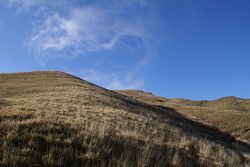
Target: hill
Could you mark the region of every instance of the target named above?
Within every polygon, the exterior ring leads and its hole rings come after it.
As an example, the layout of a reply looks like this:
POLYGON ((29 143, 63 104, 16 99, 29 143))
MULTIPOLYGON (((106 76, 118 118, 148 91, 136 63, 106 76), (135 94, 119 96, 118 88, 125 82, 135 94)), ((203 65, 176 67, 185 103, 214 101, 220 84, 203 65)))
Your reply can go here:
POLYGON ((230 134, 239 140, 246 141, 244 142, 250 143, 250 122, 249 124, 250 116, 250 111, 249 107, 250 101, 249 99, 244 99, 238 98, 231 96, 209 101, 205 100, 196 101, 178 98, 166 98, 157 96, 151 93, 138 90, 117 90, 116 92, 133 98, 146 103, 153 105, 165 107, 170 107, 172 108, 193 120, 209 125, 209 126, 217 128, 222 131, 230 134))
POLYGON ((26 73, 4 74, 0 74, 0 166, 121 166, 128 167, 139 166, 234 166, 250 166, 250 148, 249 144, 236 140, 234 137, 217 129, 187 118, 182 114, 174 109, 169 107, 151 105, 97 86, 74 76, 61 72, 32 72, 26 73))
POLYGON ((117 90, 117 92, 125 95, 132 96, 136 98, 143 100, 141 101, 156 102, 167 102, 184 105, 189 106, 195 106, 206 107, 214 109, 225 110, 243 111, 245 112, 250 111, 250 99, 246 99, 240 98, 233 96, 229 96, 221 98, 214 100, 192 100, 180 98, 165 98, 154 95, 152 93, 146 92, 139 90, 117 90))

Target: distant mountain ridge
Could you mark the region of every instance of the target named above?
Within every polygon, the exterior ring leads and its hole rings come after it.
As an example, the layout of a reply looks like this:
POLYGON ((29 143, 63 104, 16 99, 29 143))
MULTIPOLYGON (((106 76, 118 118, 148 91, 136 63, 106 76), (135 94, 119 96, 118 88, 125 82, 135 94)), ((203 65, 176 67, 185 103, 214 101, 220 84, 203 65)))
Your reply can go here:
POLYGON ((151 102, 163 102, 161 103, 168 102, 182 105, 191 106, 196 106, 212 108, 216 109, 227 110, 231 110, 242 111, 247 112, 245 111, 250 111, 250 99, 245 99, 233 96, 228 96, 213 100, 193 100, 181 98, 169 98, 161 97, 149 92, 145 92, 141 90, 116 90, 116 92, 118 92, 122 94, 135 97, 144 101, 151 102))

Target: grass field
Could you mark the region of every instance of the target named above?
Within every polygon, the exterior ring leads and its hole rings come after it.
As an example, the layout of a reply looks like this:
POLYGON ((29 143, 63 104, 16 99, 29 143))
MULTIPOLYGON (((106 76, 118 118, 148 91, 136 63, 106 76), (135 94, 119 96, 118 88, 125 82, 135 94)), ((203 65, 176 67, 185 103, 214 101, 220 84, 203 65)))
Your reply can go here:
MULTIPOLYGON (((156 167, 171 166, 238 166, 250 166, 250 148, 249 144, 236 140, 235 137, 212 126, 208 126, 198 121, 194 121, 186 118, 184 113, 180 112, 184 107, 177 110, 172 107, 151 105, 97 86, 65 73, 59 72, 29 72, 31 73, 0 74, 0 166, 116 166, 131 167, 136 166, 145 167, 158 166, 156 167)), ((190 113, 195 111, 189 110, 190 113)))

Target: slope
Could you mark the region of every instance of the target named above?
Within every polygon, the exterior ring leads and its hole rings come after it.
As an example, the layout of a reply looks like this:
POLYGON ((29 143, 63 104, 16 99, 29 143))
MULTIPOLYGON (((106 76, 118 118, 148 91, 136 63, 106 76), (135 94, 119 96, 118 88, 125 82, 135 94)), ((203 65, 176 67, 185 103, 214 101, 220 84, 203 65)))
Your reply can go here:
POLYGON ((174 110, 170 108, 158 107, 147 104, 102 88, 68 74, 61 72, 29 72, 31 73, 0 74, 0 164, 3 166, 34 166, 245 166, 249 165, 249 145, 236 140, 231 136, 218 130, 190 120, 174 110))

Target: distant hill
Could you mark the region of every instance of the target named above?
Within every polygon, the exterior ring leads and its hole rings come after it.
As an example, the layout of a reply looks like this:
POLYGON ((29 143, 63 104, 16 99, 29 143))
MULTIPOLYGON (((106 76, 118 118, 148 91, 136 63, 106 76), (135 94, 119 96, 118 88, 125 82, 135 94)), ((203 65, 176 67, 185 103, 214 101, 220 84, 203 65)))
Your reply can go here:
POLYGON ((116 92, 126 95, 135 97, 144 101, 153 102, 169 102, 177 104, 185 105, 190 106, 194 106, 207 107, 216 109, 227 110, 246 111, 250 111, 250 99, 245 99, 232 96, 225 97, 214 100, 192 100, 181 98, 168 98, 160 97, 151 93, 142 91, 140 90, 117 90, 116 92))
MULTIPOLYGON (((153 105, 103 88, 71 75, 61 72, 49 71, 45 72, 36 72, 5 74, 0 74, 0 166, 107 166, 111 167, 121 166, 125 167, 166 166, 250 166, 250 146, 245 142, 240 141, 228 133, 222 131, 215 127, 209 126, 201 122, 192 120, 174 108, 161 105, 153 105)), ((150 100, 152 96, 148 94, 145 99, 150 100)), ((161 103, 164 98, 156 97, 161 103)))
POLYGON ((179 99, 179 104, 187 105, 192 106, 200 106, 212 108, 216 109, 227 110, 231 110, 242 111, 247 112, 245 111, 250 111, 250 99, 245 99, 239 98, 232 96, 227 96, 229 97, 225 97, 214 100, 208 101, 210 100, 204 100, 196 101, 184 99, 179 99))

